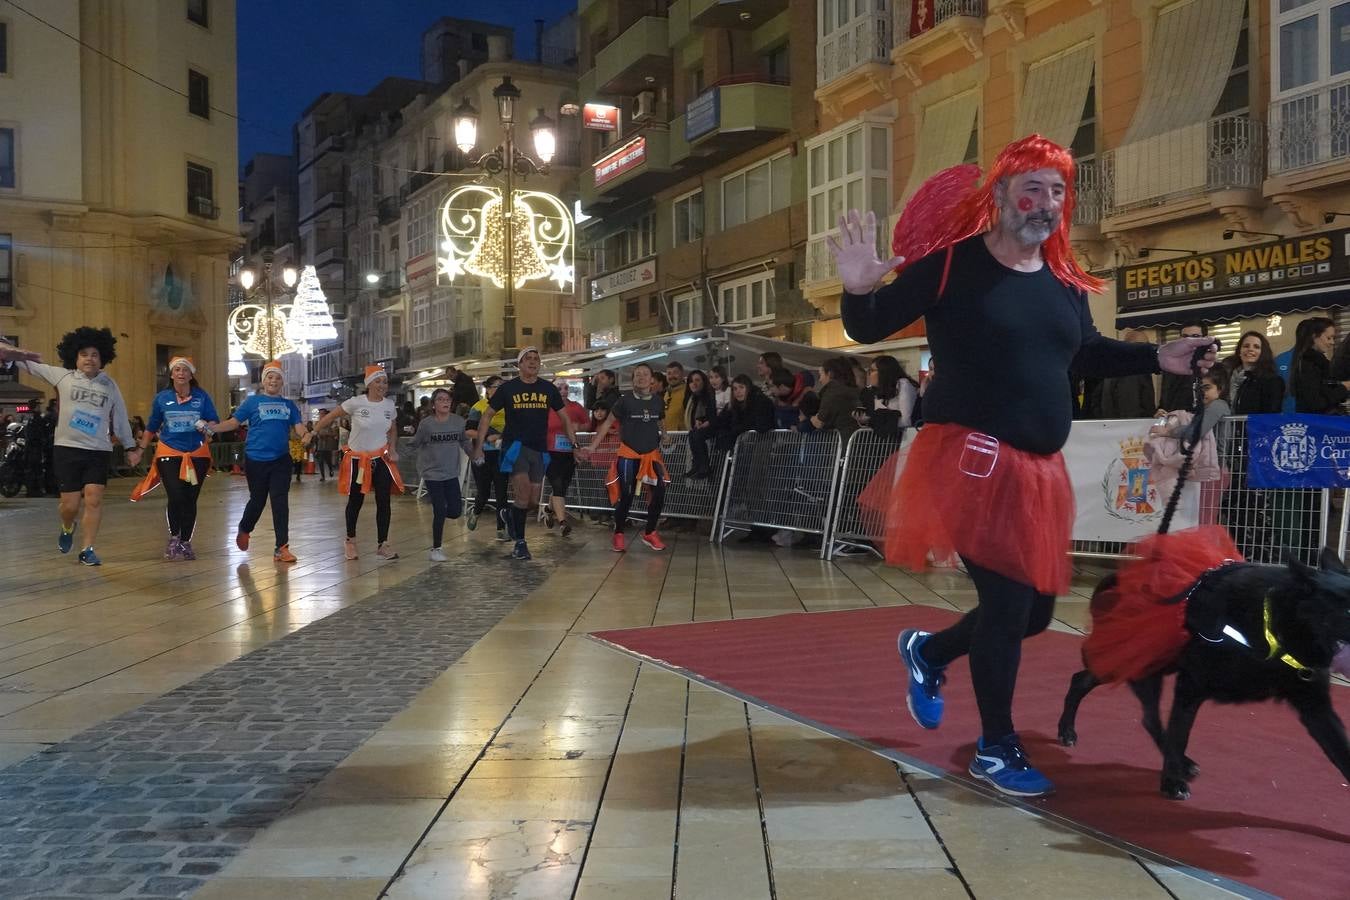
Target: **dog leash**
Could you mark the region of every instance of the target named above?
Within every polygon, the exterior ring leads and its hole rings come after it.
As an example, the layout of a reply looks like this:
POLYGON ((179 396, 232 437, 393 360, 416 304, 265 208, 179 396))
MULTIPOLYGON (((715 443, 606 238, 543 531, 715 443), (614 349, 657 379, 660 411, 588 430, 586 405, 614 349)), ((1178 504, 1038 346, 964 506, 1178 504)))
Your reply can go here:
POLYGON ((1202 382, 1203 373, 1199 364, 1201 359, 1213 348, 1217 357, 1221 344, 1217 339, 1210 343, 1196 349, 1192 355, 1191 368, 1193 377, 1192 386, 1192 393, 1194 413, 1189 434, 1182 438, 1182 463, 1172 492, 1167 503, 1157 534, 1164 535, 1169 532, 1172 519, 1178 505, 1186 481, 1192 468, 1195 450, 1202 437, 1203 417, 1202 382))

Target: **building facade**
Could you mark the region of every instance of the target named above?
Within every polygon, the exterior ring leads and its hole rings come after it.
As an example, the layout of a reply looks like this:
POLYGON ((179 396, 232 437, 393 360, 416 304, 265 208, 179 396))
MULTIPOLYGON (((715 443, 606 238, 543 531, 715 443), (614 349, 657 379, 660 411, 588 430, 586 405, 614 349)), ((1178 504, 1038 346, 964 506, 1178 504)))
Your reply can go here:
POLYGON ((231 259, 239 240, 234 212, 237 181, 235 53, 235 5, 233 0, 193 0, 148 4, 110 4, 87 0, 50 0, 33 17, 0 8, 0 331, 52 359, 59 337, 75 324, 110 327, 118 339, 118 356, 109 371, 118 380, 132 413, 144 415, 156 390, 166 382, 169 356, 186 352, 197 360, 199 382, 221 402, 227 398, 225 322, 231 259))
POLYGON ((691 0, 655 5, 624 0, 598 0, 580 5, 581 99, 587 104, 585 144, 591 164, 581 177, 582 206, 593 219, 584 226, 582 246, 591 270, 583 318, 588 339, 595 345, 717 325, 756 330, 777 337, 809 341, 812 312, 799 290, 805 238, 805 166, 800 143, 815 132, 815 9, 781 0, 730 5, 691 0))

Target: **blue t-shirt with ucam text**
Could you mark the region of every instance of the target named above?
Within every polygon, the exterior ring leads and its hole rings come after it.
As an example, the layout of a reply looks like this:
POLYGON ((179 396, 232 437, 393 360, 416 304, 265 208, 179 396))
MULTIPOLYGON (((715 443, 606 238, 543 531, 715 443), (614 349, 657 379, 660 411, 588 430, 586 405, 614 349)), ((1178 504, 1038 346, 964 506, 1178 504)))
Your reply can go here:
POLYGON ((302 415, 297 405, 288 398, 257 393, 247 397, 235 410, 233 418, 248 426, 245 451, 248 458, 260 461, 270 461, 289 454, 289 437, 293 426, 302 422, 302 415))
POLYGON ((161 443, 183 452, 193 452, 203 443, 204 437, 196 428, 196 421, 201 420, 209 422, 218 421, 218 414, 209 395, 200 388, 193 388, 187 400, 180 402, 173 387, 158 393, 154 399, 151 413, 146 427, 148 431, 156 433, 161 443))

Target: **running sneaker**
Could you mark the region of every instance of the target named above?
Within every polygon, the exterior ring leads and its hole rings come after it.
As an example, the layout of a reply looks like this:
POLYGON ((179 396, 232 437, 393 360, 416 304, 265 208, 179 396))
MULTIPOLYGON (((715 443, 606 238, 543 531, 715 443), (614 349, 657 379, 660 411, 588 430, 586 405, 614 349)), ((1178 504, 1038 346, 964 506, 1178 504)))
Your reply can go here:
POLYGON ((624 534, 621 532, 617 532, 613 534, 612 543, 612 547, 615 552, 624 552, 626 549, 626 544, 624 534))
POLYGON ((288 544, 278 547, 274 552, 274 561, 285 563, 293 563, 298 560, 289 549, 288 544))
POLYGON ((547 528, 551 530, 555 528, 557 524, 557 519, 554 511, 551 506, 546 506, 544 510, 545 522, 547 528))
POLYGON ((383 559, 390 560, 395 560, 399 558, 397 551, 386 541, 378 546, 376 555, 383 559))
POLYGON ((523 539, 515 542, 515 545, 510 557, 519 560, 531 560, 532 558, 526 543, 523 539))
POLYGON ((250 540, 250 534, 245 532, 240 532, 236 534, 235 542, 237 547, 240 551, 248 551, 250 540))
POLYGON ((561 525, 561 535, 564 537, 568 537, 572 531, 572 525, 570 519, 565 519, 561 525))
POLYGON ((507 542, 511 540, 510 531, 507 520, 507 514, 505 510, 499 510, 496 516, 498 525, 497 530, 497 540, 503 542, 507 542))
POLYGON ((69 553, 73 547, 74 523, 67 529, 63 524, 58 537, 58 548, 60 553, 65 554, 69 553))
POLYGON ((662 541, 657 532, 648 532, 643 534, 641 539, 644 544, 653 550, 658 551, 664 551, 667 547, 662 541))
POLYGON ((178 560, 182 559, 180 540, 175 536, 170 536, 166 544, 163 554, 163 558, 167 560, 178 560))
POLYGON ((995 789, 1006 795, 1023 798, 1034 798, 1046 796, 1054 792, 1054 785, 1048 778, 1032 766, 1027 758, 1025 750, 1016 734, 1011 734, 992 746, 986 746, 982 736, 977 743, 977 752, 969 767, 970 774, 976 778, 989 782, 995 789))
POLYGON ((941 723, 944 705, 940 692, 941 685, 945 682, 945 667, 935 668, 923 660, 920 650, 931 634, 910 628, 901 633, 896 644, 909 677, 907 696, 907 706, 915 721, 924 729, 936 729, 941 723))
POLYGON ((355 541, 351 538, 344 539, 344 554, 346 560, 354 560, 358 559, 358 553, 355 541))
POLYGON ((95 552, 92 546, 89 546, 79 552, 78 557, 79 562, 87 566, 101 566, 101 561, 95 552))
POLYGON ((440 547, 435 547, 430 550, 428 556, 429 560, 433 562, 444 562, 448 560, 448 558, 440 547))
POLYGON ((466 521, 467 528, 471 531, 475 530, 478 522, 479 512, 475 506, 470 505, 467 512, 466 521))
POLYGON ((186 561, 192 561, 196 560, 195 552, 191 546, 190 541, 179 541, 179 549, 182 559, 186 561))

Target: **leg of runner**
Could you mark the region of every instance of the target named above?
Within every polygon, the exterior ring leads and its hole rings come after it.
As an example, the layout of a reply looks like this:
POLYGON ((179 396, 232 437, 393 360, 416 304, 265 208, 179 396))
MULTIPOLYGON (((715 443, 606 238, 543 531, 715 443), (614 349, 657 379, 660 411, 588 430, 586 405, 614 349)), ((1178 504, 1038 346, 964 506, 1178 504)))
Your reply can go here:
POLYGON ((526 524, 530 510, 536 506, 541 492, 542 482, 532 482, 527 465, 523 465, 511 475, 511 485, 515 499, 509 509, 511 516, 511 535, 515 541, 512 557, 518 559, 531 559, 526 542, 526 524))
POLYGON ((665 473, 663 464, 657 463, 657 480, 656 484, 648 486, 648 509, 645 530, 642 539, 647 546, 654 550, 664 550, 665 546, 657 533, 657 525, 660 519, 663 508, 667 485, 664 480, 665 473))
POLYGON ((280 562, 295 562, 296 558, 291 553, 288 546, 289 505, 288 499, 292 466, 287 455, 274 462, 269 480, 269 498, 271 506, 275 538, 274 560, 280 562))
POLYGON ((614 530, 611 547, 617 552, 623 552, 626 548, 625 538, 624 534, 632 504, 635 498, 638 461, 620 457, 616 464, 620 497, 614 508, 614 530))
POLYGON ((376 554, 384 559, 392 560, 399 558, 397 551, 388 542, 392 511, 391 504, 391 494, 393 483, 393 475, 383 460, 376 460, 372 466, 372 475, 374 483, 373 493, 375 494, 378 549, 376 554))
POLYGON ((267 503, 270 485, 270 475, 273 461, 260 461, 245 457, 244 465, 249 494, 249 498, 237 527, 236 544, 240 550, 247 550, 249 545, 249 536, 256 525, 267 503))

